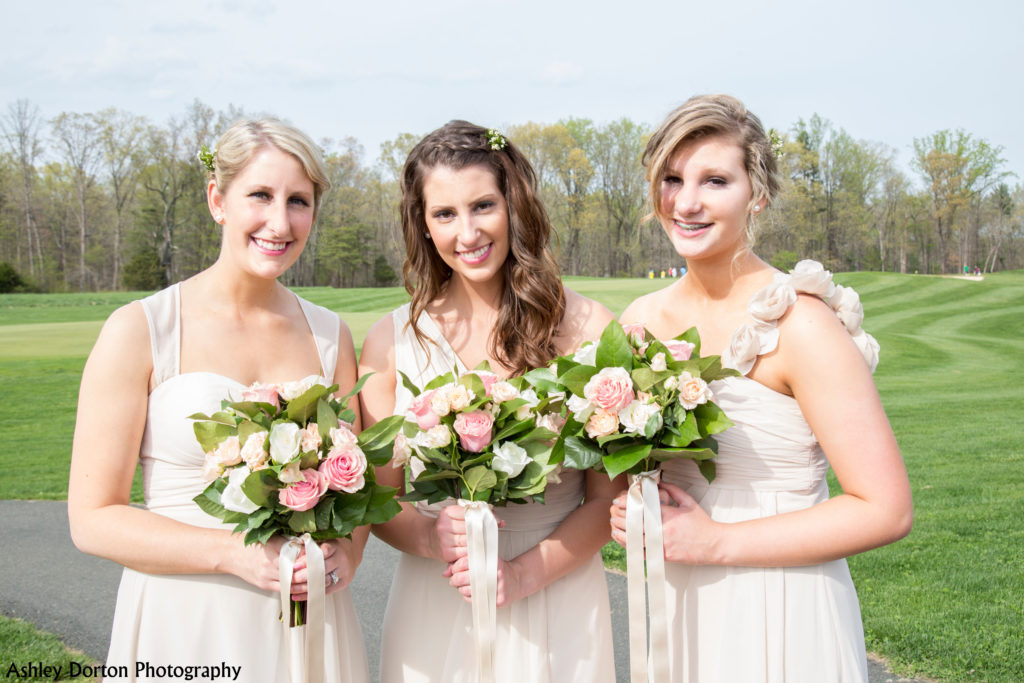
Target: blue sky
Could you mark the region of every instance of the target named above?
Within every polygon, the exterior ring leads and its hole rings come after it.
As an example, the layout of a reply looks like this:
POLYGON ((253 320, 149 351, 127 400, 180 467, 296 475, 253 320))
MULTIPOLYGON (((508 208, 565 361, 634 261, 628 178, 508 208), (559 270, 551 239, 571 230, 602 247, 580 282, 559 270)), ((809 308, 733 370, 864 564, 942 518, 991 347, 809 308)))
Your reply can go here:
POLYGON ((288 119, 317 138, 355 136, 374 160, 379 143, 403 132, 424 133, 455 117, 492 127, 577 116, 603 123, 622 117, 653 124, 688 96, 702 92, 727 92, 738 96, 770 126, 782 129, 817 112, 855 137, 890 145, 907 171, 913 139, 946 128, 960 128, 1003 148, 1007 166, 1024 182, 1024 94, 1019 73, 1024 64, 1024 3, 1002 0, 827 3, 800 0, 711 2, 637 0, 633 2, 500 0, 414 2, 222 0, 163 2, 100 0, 89 2, 6 2, 0 57, 0 112, 20 97, 35 103, 47 119, 65 111, 87 112, 114 106, 162 123, 196 98, 220 110, 234 104, 251 112, 266 111, 288 119))

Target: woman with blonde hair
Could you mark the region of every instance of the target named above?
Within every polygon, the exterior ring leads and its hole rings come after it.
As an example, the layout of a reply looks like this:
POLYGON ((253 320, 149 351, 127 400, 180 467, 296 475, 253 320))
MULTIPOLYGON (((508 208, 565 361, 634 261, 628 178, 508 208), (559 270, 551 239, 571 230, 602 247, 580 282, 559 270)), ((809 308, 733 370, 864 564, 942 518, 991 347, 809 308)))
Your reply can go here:
MULTIPOLYGON (((777 271, 751 251, 756 221, 779 192, 775 156, 760 121, 732 96, 696 96, 672 112, 651 138, 643 155, 654 213, 678 255, 686 260, 686 274, 666 288, 635 300, 621 316, 624 323, 643 323, 657 338, 670 338, 696 325, 704 355, 721 353, 724 364, 742 374, 712 383, 713 399, 736 425, 718 436, 717 475, 709 485, 690 460, 664 463, 661 489, 667 582, 670 643, 666 661, 673 682, 867 681, 865 648, 858 601, 844 557, 899 540, 910 531, 913 507, 905 468, 871 376, 877 360, 877 343, 861 329, 863 311, 855 291, 833 284, 831 274, 814 261, 802 261, 790 275, 777 271), (843 491, 830 499, 825 474, 830 465, 843 491)), ((613 539, 625 545, 625 495, 611 507, 613 539)))
MULTIPOLYGON (((104 325, 83 372, 73 449, 68 500, 71 534, 80 550, 124 564, 108 655, 108 673, 126 671, 131 680, 159 677, 160 667, 231 666, 238 680, 283 681, 288 678, 288 656, 280 622, 278 563, 283 541, 276 535, 265 545, 243 545, 242 536, 201 510, 192 499, 205 489, 204 455, 194 435, 191 414, 218 411, 221 400, 257 382, 282 383, 322 376, 347 391, 355 384, 356 370, 352 338, 346 326, 334 313, 299 298, 278 282, 304 248, 328 183, 319 149, 305 134, 275 119, 236 122, 217 142, 207 189, 209 208, 223 235, 218 260, 203 272, 114 312, 104 325), (129 505, 132 479, 141 462, 145 507, 129 505), (136 675, 136 661, 152 666, 136 675)), ((327 576, 325 670, 328 680, 363 681, 368 677, 362 638, 347 588, 360 561, 368 530, 362 527, 350 539, 321 543, 327 576)), ((293 573, 292 599, 306 600, 308 588, 305 558, 300 556, 293 573)))
MULTIPOLYGON (((406 247, 405 278, 411 301, 376 323, 364 343, 359 371, 372 373, 361 394, 366 423, 406 412, 412 397, 396 376, 400 370, 418 386, 453 369, 470 370, 486 359, 500 376, 523 373, 598 336, 612 316, 605 308, 562 287, 557 267, 548 246, 552 228, 537 194, 534 172, 525 158, 500 133, 456 120, 426 136, 411 152, 402 172, 402 221, 406 247)), ((605 513, 616 488, 604 474, 561 471, 560 482, 549 482, 543 505, 534 503, 494 509, 499 521, 498 618, 494 665, 495 681, 612 681, 614 677, 609 606, 599 550, 609 537, 605 513)), ((458 505, 405 504, 398 517, 373 531, 402 552, 385 615, 381 661, 382 681, 475 681, 475 666, 464 516, 458 505)), ((378 474, 380 482, 403 488, 403 471, 385 467, 378 474)))

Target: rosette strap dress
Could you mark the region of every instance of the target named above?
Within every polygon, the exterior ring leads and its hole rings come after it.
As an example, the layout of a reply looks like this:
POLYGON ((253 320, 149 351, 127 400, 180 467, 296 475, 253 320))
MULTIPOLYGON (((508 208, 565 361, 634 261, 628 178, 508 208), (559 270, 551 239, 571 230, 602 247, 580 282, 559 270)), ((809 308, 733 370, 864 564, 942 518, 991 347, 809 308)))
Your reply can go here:
MULTIPOLYGON (((151 680, 146 671, 159 671, 158 667, 228 665, 241 668, 237 681, 288 681, 288 653, 279 618, 279 594, 262 590, 230 574, 156 575, 124 568, 118 592, 107 662, 108 666, 126 666, 131 677, 106 680, 151 680), (152 667, 135 678, 136 662, 149 663, 152 667)), ((193 421, 186 417, 197 412, 209 414, 219 409, 221 400, 245 387, 239 381, 211 372, 180 372, 180 297, 177 283, 141 301, 149 324, 155 386, 150 395, 140 457, 145 505, 148 510, 186 524, 208 528, 234 528, 203 512, 192 500, 207 487, 202 475, 204 455, 194 435, 193 421)), ((327 595, 325 610, 325 680, 365 682, 369 680, 364 643, 348 589, 327 595)), ((335 313, 298 298, 316 345, 324 377, 334 378, 340 321, 335 313)))
MULTIPOLYGON (((596 553, 579 568, 532 595, 497 610, 497 631, 494 656, 495 682, 503 683, 613 682, 614 670, 609 600, 600 553, 596 553)), ((471 607, 443 576, 442 562, 401 552, 386 610, 382 634, 381 683, 412 682, 466 683, 477 679, 471 607)), ((560 483, 549 483, 544 504, 532 503, 493 508, 495 516, 506 524, 499 532, 499 556, 509 561, 542 541, 583 501, 584 473, 564 469, 560 483)), ((396 369, 405 373, 419 388, 437 376, 454 370, 467 371, 432 319, 424 312, 419 316, 419 328, 427 334, 429 353, 420 345, 408 323, 410 310, 407 304, 393 312, 396 369)), ((413 397, 396 375, 395 414, 404 414, 413 397)), ((435 517, 443 503, 429 506, 419 502, 420 511, 435 517)))
MULTIPOLYGON (((774 568, 666 564, 670 641, 670 665, 673 683, 754 683, 818 683, 867 681, 865 645, 858 600, 845 559, 807 566, 774 568)), ((723 364, 744 374, 711 383, 715 401, 736 425, 715 437, 719 444, 716 479, 709 485, 691 460, 673 460, 663 465, 663 479, 686 490, 716 522, 737 522, 809 508, 828 499, 827 459, 795 400, 746 377, 759 355, 773 351, 778 343, 778 321, 801 293, 819 296, 835 310, 873 371, 877 363, 878 343, 860 327, 864 312, 855 291, 832 284, 831 275, 815 262, 804 261, 790 274, 777 274, 773 282, 755 294, 748 307, 751 319, 735 332, 729 349, 723 355, 723 364)))

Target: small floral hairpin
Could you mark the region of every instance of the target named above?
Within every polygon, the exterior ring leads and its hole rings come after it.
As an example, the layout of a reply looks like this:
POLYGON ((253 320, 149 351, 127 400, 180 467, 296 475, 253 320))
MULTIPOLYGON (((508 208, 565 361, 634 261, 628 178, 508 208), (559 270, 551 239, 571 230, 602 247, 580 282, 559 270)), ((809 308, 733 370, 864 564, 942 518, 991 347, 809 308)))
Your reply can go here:
POLYGON ((216 148, 212 151, 205 145, 201 145, 197 153, 197 158, 210 173, 214 173, 214 158, 215 160, 216 148))
POLYGON ((496 151, 504 150, 508 143, 501 133, 494 129, 488 129, 486 135, 487 139, 487 143, 491 150, 496 151))

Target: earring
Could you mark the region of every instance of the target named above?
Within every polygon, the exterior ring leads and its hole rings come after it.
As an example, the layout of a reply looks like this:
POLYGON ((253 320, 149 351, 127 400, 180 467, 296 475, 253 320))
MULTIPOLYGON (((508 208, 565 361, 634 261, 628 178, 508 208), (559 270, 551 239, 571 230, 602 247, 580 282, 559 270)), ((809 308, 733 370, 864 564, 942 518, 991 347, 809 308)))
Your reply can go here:
POLYGON ((215 222, 219 224, 223 222, 223 216, 220 214, 216 214, 214 217, 215 222))
POLYGON ((426 240, 430 240, 432 239, 430 233, 425 231, 424 236, 426 240))
POLYGON ((761 211, 761 206, 762 205, 758 204, 753 207, 754 212, 757 213, 761 211))

